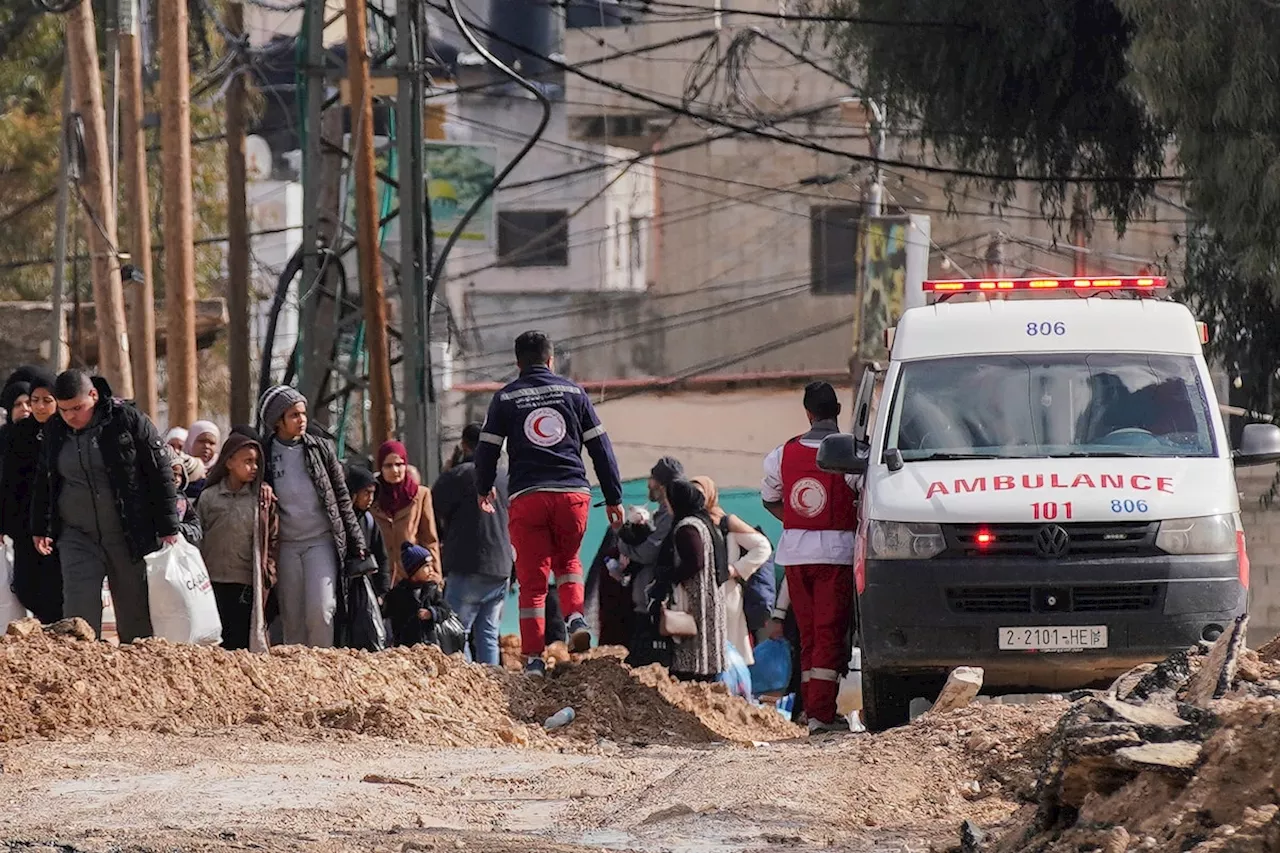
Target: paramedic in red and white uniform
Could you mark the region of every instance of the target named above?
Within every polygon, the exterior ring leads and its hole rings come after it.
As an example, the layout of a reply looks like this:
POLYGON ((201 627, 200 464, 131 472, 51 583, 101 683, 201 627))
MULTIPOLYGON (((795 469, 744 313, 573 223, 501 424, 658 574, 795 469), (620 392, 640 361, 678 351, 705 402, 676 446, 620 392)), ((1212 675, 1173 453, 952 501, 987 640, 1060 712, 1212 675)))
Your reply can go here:
POLYGON ((785 567, 786 582, 800 634, 801 687, 804 708, 809 716, 809 732, 849 731, 847 722, 837 718, 836 703, 839 677, 848 657, 847 638, 853 606, 855 537, 858 477, 821 471, 817 463, 817 450, 825 436, 840 432, 836 421, 842 409, 833 386, 817 380, 805 387, 803 402, 810 424, 809 431, 784 443, 766 457, 761 491, 764 507, 783 522, 783 531, 775 552, 775 560, 785 567))

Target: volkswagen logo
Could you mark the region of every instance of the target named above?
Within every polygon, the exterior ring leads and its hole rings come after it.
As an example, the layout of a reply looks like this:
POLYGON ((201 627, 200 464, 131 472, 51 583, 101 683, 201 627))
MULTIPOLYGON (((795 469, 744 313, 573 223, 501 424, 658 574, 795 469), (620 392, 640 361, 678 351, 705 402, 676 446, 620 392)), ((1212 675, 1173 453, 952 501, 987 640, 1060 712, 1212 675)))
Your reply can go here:
POLYGON ((1070 546, 1070 537, 1068 533, 1061 525, 1045 525, 1038 529, 1033 538, 1037 556, 1043 559, 1055 559, 1063 557, 1067 554, 1070 546))

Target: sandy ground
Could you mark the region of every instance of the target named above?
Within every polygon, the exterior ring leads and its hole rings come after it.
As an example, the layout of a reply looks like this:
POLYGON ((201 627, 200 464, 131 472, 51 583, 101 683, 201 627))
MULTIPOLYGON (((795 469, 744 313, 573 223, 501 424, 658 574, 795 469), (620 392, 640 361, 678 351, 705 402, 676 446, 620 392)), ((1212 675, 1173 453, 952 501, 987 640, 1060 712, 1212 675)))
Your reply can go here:
POLYGON ((683 853, 791 850, 920 851, 953 847, 963 820, 998 826, 1025 800, 1062 703, 965 709, 880 735, 834 736, 811 741, 771 709, 751 706, 718 686, 680 684, 655 667, 631 671, 606 649, 561 664, 542 680, 448 659, 432 646, 378 653, 284 648, 263 656, 148 641, 124 647, 92 642, 82 626, 14 623, 0 643, 0 847, 28 851, 432 850, 465 849, 488 851, 626 850, 683 853), (541 721, 566 705, 578 711, 572 724, 548 733, 541 721))
MULTIPOLYGON (((970 800, 965 786, 987 777, 985 767, 966 768, 953 743, 966 726, 963 716, 957 723, 919 725, 894 734, 771 743, 763 746, 637 747, 601 742, 589 750, 568 740, 562 749, 434 748, 360 735, 281 739, 278 732, 241 727, 198 737, 100 732, 81 738, 0 745, 0 848, 79 850, 362 850, 467 849, 485 851, 617 850, 730 853, 759 850, 939 851, 955 844, 960 821, 969 818, 991 825, 1008 817, 1015 806, 1002 795, 970 800)), ((1016 750, 1023 740, 1017 729, 1039 733, 1046 729, 1035 710, 1009 716, 1005 741, 1016 750)))

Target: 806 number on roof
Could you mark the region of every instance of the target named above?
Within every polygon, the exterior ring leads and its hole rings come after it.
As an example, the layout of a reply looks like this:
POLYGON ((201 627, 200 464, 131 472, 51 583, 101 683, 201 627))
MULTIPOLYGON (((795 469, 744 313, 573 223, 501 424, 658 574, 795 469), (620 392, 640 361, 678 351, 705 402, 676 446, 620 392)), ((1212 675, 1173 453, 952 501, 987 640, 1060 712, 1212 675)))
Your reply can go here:
POLYGON ((1066 327, 1064 321, 1042 321, 1040 322, 1030 322, 1026 324, 1026 332, 1027 336, 1063 336, 1066 332, 1066 327))

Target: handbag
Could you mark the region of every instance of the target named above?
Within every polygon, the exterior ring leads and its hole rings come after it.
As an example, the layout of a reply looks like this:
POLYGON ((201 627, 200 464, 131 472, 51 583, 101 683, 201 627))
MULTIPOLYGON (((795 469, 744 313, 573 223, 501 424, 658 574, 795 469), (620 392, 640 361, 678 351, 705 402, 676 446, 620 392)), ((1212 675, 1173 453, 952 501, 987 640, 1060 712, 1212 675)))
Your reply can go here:
POLYGON ((659 633, 663 636, 675 639, 685 639, 697 636, 698 632, 696 622, 691 614, 664 606, 661 611, 659 618, 659 633))
POLYGON ((686 609, 689 605, 687 592, 678 584, 672 591, 668 601, 664 603, 659 615, 658 626, 660 635, 676 639, 687 639, 698 635, 698 626, 692 614, 686 609))

